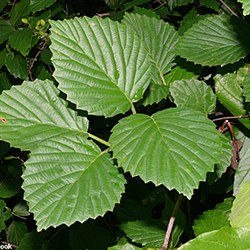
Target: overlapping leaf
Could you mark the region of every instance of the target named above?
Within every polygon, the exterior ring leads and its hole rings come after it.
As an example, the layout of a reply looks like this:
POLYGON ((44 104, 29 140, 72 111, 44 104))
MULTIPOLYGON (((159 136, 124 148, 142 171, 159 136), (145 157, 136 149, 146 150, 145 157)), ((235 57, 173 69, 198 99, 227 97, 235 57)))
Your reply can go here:
POLYGON ((232 212, 230 216, 230 219, 232 227, 246 227, 250 228, 250 205, 249 207, 250 201, 250 180, 247 180, 242 186, 239 193, 237 194, 236 198, 233 203, 232 210, 232 212))
POLYGON ((152 67, 152 76, 155 84, 166 84, 163 77, 172 67, 175 63, 173 61, 175 56, 174 51, 175 46, 178 40, 178 34, 172 26, 165 22, 156 18, 149 17, 145 15, 133 14, 126 13, 122 22, 127 26, 141 38, 146 48, 154 67, 152 67))
POLYGON ((244 250, 249 249, 250 243, 250 230, 246 228, 237 228, 223 227, 222 229, 213 231, 208 233, 205 233, 201 235, 181 246, 178 250, 199 250, 203 249, 210 250, 218 249, 223 250, 244 250))
POLYGON ((55 67, 55 71, 54 76, 59 83, 59 89, 66 93, 69 100, 75 103, 78 108, 86 110, 91 114, 110 116, 125 112, 132 107, 132 102, 136 102, 142 98, 144 92, 148 86, 150 79, 150 62, 146 51, 141 40, 129 29, 117 22, 114 22, 109 19, 91 18, 83 17, 85 18, 75 18, 74 20, 56 21, 51 21, 52 26, 51 30, 52 34, 51 38, 52 42, 51 48, 53 55, 53 63, 55 67))
POLYGON ((29 8, 29 12, 30 11, 34 12, 39 11, 48 7, 54 3, 55 2, 57 1, 55 0, 42 0, 44 1, 36 0, 30 0, 29 8))
POLYGON ((250 102, 250 74, 248 73, 245 77, 244 81, 243 82, 243 88, 244 86, 243 91, 245 97, 245 101, 250 102))
POLYGON ((120 196, 124 189, 124 180, 123 176, 119 174, 117 169, 112 163, 107 154, 102 154, 99 148, 91 141, 87 139, 87 130, 88 124, 86 118, 78 116, 76 112, 66 107, 67 103, 58 97, 58 91, 52 82, 38 80, 34 82, 26 82, 21 86, 12 88, 11 90, 3 92, 0 101, 0 130, 1 138, 11 143, 11 145, 32 151, 31 157, 26 163, 27 168, 23 175, 24 182, 22 187, 25 191, 24 197, 29 203, 30 211, 34 213, 35 220, 37 220, 38 230, 52 226, 57 226, 64 223, 69 225, 77 221, 82 222, 91 217, 93 218, 104 214, 107 210, 111 210, 119 200, 120 196))
POLYGON ((65 101, 58 97, 59 92, 56 88, 53 83, 47 80, 45 81, 36 80, 35 82, 26 82, 19 86, 12 87, 11 90, 3 92, 0 98, 0 138, 7 141, 13 146, 26 150, 31 150, 43 141, 55 136, 67 134, 82 134, 85 138, 87 135, 88 123, 86 118, 78 116, 76 112, 67 108, 65 101))
POLYGON ((177 45, 176 50, 177 54, 197 64, 213 66, 237 62, 238 61, 250 53, 250 48, 248 40, 250 27, 244 20, 233 17, 229 17, 225 15, 208 17, 195 24, 182 36, 177 45))
POLYGON ((135 176, 139 175, 146 182, 151 181, 157 185, 164 184, 167 188, 171 189, 175 188, 178 192, 182 193, 189 198, 192 196, 193 189, 198 187, 199 182, 205 179, 206 173, 213 170, 215 163, 219 162, 220 156, 220 139, 219 134, 214 127, 214 124, 200 112, 183 108, 174 108, 158 112, 151 116, 139 114, 128 117, 123 119, 113 128, 113 132, 110 138, 111 146, 114 153, 114 157, 118 159, 118 164, 135 176))
POLYGON ((171 84, 170 89, 171 95, 173 96, 174 100, 178 107, 188 107, 188 108, 203 112, 206 114, 210 114, 215 110, 216 104, 216 97, 213 92, 211 88, 204 82, 203 81, 199 81, 193 78, 193 79, 188 80, 176 81, 171 84))

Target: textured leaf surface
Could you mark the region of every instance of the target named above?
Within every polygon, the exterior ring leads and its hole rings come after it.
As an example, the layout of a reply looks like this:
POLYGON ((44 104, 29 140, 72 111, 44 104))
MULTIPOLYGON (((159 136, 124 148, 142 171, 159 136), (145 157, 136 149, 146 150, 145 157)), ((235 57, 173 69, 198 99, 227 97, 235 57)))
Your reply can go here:
POLYGON ((239 192, 241 188, 244 183, 245 182, 250 180, 250 138, 248 137, 247 137, 241 133, 237 138, 243 143, 243 145, 240 152, 240 161, 235 174, 234 189, 234 196, 236 196, 239 192))
POLYGON ((13 196, 19 192, 21 187, 22 181, 23 180, 15 178, 12 178, 8 179, 2 183, 1 182, 0 189, 0 197, 3 198, 9 198, 13 196))
POLYGON ((229 227, 230 225, 227 214, 218 209, 212 209, 214 210, 209 210, 205 212, 196 219, 193 226, 194 234, 197 236, 210 231, 217 230, 225 226, 227 226, 229 227))
POLYGON ((196 80, 197 79, 192 79, 188 80, 176 81, 171 84, 170 89, 171 94, 173 97, 175 102, 178 107, 188 107, 188 108, 203 112, 206 114, 210 114, 215 110, 216 106, 216 97, 211 88, 205 82, 196 80))
POLYGON ((197 64, 213 66, 237 62, 242 58, 249 54, 250 48, 248 41, 249 33, 248 33, 250 29, 248 25, 244 20, 233 17, 228 17, 225 15, 208 17, 195 24, 182 36, 177 45, 176 50, 177 54, 197 64))
POLYGON ((162 229, 156 226, 151 224, 151 225, 143 221, 137 221, 133 222, 129 222, 125 224, 120 225, 120 228, 125 231, 125 232, 130 239, 132 239, 133 242, 140 243, 143 245, 146 245, 146 247, 161 247, 163 243, 165 235, 165 231, 162 229))
POLYGON ((192 189, 197 188, 199 182, 205 179, 206 173, 213 170, 215 162, 219 162, 220 154, 220 141, 219 134, 214 127, 214 124, 200 112, 195 111, 184 108, 173 108, 158 112, 151 116, 139 114, 128 117, 123 119, 113 128, 113 132, 110 138, 111 146, 114 153, 114 157, 118 159, 118 164, 126 170, 124 171, 130 171, 133 176, 139 175, 145 182, 151 181, 157 185, 163 184, 170 189, 174 189, 190 198, 194 190, 192 189))
MULTIPOLYGON (((243 82, 244 77, 241 81, 241 77, 237 76, 237 75, 232 73, 228 73, 228 74, 221 76, 223 75, 217 75, 214 77, 215 83, 215 87, 216 95, 219 100, 234 116, 238 116, 242 115, 243 117, 247 113, 244 106, 243 92, 241 87, 238 85, 243 82)), ((250 122, 248 118, 242 118, 244 119, 239 119, 240 122, 249 129, 250 129, 250 122)))
POLYGON ((30 1, 31 0, 21 0, 20 2, 15 5, 11 12, 10 17, 10 21, 13 26, 16 26, 22 24, 21 19, 27 16, 29 12, 28 8, 30 1))
POLYGON ((27 233, 27 228, 24 222, 20 222, 20 221, 13 220, 9 227, 7 231, 8 239, 12 244, 14 244, 18 245, 23 237, 24 237, 24 234, 27 233))
POLYGON ((79 109, 87 110, 90 114, 110 116, 125 112, 132 107, 132 103, 140 100, 149 84, 150 78, 150 62, 146 51, 142 42, 134 33, 124 26, 117 22, 114 22, 109 19, 91 18, 83 17, 85 18, 75 18, 74 20, 56 21, 51 21, 52 26, 51 30, 52 34, 51 38, 52 42, 51 48, 53 55, 52 61, 55 67, 55 71, 54 76, 59 83, 59 88, 66 93, 69 100, 75 103, 79 109))
POLYGON ((33 33, 31 29, 29 28, 25 28, 23 29, 17 30, 10 36, 9 41, 10 44, 12 48, 20 52, 21 52, 22 55, 25 56, 28 54, 30 46, 31 46, 32 37, 33 33))
POLYGON ((230 216, 230 219, 232 227, 246 227, 250 228, 250 180, 248 181, 246 181, 242 186, 239 193, 236 195, 236 199, 234 200, 232 208, 232 212, 230 216))
POLYGON ((14 27, 12 27, 10 23, 4 20, 0 20, 0 31, 1 29, 0 36, 0 44, 2 43, 9 38, 10 35, 15 31, 14 27))
POLYGON ((218 249, 218 245, 220 250, 245 250, 249 249, 250 243, 250 230, 246 228, 236 228, 224 227, 222 229, 203 234, 185 244, 181 246, 178 250, 202 250, 200 249, 213 250, 218 249))
POLYGON ((195 1, 193 0, 170 0, 167 2, 169 7, 172 12, 175 7, 187 5, 189 3, 191 3, 195 1))
POLYGON ((12 146, 19 147, 24 150, 31 150, 43 141, 44 141, 55 136, 67 134, 82 134, 85 138, 87 135, 88 123, 86 118, 78 116, 76 112, 67 108, 67 103, 65 101, 58 97, 59 92, 56 88, 53 83, 47 80, 45 81, 37 80, 34 82, 26 82, 19 86, 15 86, 8 91, 3 92, 0 98, 0 117, 5 119, 5 123, 0 121, 0 131, 1 139, 5 140, 11 143, 12 146))
POLYGON ((242 3, 243 11, 243 13, 245 16, 250 14, 250 4, 249 0, 236 0, 241 3, 242 3))
POLYGON ((175 64, 173 61, 175 56, 174 51, 175 46, 178 40, 178 34, 172 26, 165 22, 156 18, 152 18, 145 15, 133 14, 126 13, 123 19, 123 23, 127 26, 141 38, 149 54, 152 64, 153 62, 152 72, 153 76, 152 76, 154 83, 162 85, 162 84, 166 85, 163 77, 175 64))

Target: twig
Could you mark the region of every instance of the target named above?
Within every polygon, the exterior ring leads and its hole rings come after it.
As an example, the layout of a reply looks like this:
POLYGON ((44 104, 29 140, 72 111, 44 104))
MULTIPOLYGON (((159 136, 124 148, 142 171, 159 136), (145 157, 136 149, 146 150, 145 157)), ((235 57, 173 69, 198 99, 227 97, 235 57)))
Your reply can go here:
MULTIPOLYGON (((13 244, 5 241, 1 241, 2 244, 4 244, 8 246, 9 245, 14 248, 18 248, 18 245, 13 244)), ((8 248, 7 247, 7 249, 8 249, 8 248)), ((11 248, 10 247, 10 249, 11 249, 11 248)))
POLYGON ((219 1, 235 16, 239 18, 239 17, 227 4, 222 0, 219 1))
POLYGON ((172 231, 176 217, 176 215, 180 206, 183 196, 184 195, 180 194, 179 195, 176 202, 173 210, 172 215, 169 221, 168 226, 165 237, 164 242, 162 248, 162 250, 167 250, 168 248, 169 243, 172 231))
POLYGON ((66 4, 66 8, 65 13, 66 14, 65 19, 68 19, 68 4, 66 4))
POLYGON ((213 122, 221 120, 225 120, 236 119, 246 118, 250 116, 248 115, 244 115, 246 116, 233 116, 223 117, 212 119, 213 122))
POLYGON ((102 13, 96 13, 97 16, 101 18, 112 16, 112 14, 110 13, 106 13, 100 14, 102 13))
POLYGON ((32 75, 32 69, 34 66, 35 62, 41 53, 43 49, 44 50, 45 49, 49 40, 49 38, 47 38, 47 39, 44 43, 42 47, 40 48, 38 52, 35 56, 32 62, 30 62, 29 67, 29 74, 31 81, 34 81, 34 79, 32 75))

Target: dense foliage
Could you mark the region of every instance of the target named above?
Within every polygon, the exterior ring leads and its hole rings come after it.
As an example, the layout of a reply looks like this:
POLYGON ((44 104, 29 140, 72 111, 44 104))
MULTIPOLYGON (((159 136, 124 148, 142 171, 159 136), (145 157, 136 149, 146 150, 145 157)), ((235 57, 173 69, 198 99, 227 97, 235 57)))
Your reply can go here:
POLYGON ((15 1, 1 0, 0 5, 0 219, 0 249, 15 248, 27 250, 50 249, 89 249, 93 250, 144 249, 226 249, 250 249, 250 123, 249 119, 250 83, 249 63, 250 45, 250 7, 247 0, 172 0, 166 1, 134 0, 77 1, 53 0, 25 0, 15 1))

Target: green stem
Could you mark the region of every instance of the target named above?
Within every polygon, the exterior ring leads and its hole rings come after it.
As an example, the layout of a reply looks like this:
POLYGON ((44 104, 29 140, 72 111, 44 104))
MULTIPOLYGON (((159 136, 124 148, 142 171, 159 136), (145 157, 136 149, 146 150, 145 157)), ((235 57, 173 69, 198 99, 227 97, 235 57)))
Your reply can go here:
POLYGON ((131 109, 133 114, 137 114, 135 107, 134 106, 132 102, 132 106, 131 109))
POLYGON ((88 132, 88 136, 93 139, 99 142, 108 147, 112 146, 111 145, 110 143, 96 136, 89 133, 88 132))

